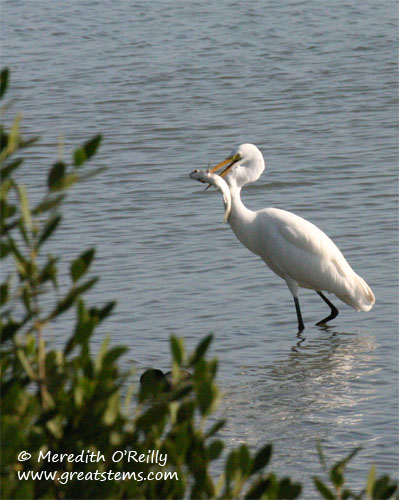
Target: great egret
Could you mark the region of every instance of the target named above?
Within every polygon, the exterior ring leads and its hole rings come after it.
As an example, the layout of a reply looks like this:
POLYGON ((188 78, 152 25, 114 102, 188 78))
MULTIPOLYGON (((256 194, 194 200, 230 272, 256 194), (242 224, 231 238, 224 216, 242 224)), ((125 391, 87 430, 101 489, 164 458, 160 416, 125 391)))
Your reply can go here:
MULTIPOLYGON (((264 159, 258 148, 252 144, 242 144, 236 148, 228 158, 204 173, 213 174, 224 167, 219 176, 224 178, 229 188, 231 199, 231 208, 227 216, 229 223, 238 240, 251 251, 263 259, 269 268, 286 281, 287 285, 293 296, 297 315, 299 331, 303 331, 304 327, 298 297, 299 287, 315 290, 331 309, 331 313, 316 324, 322 325, 338 316, 338 310, 322 292, 326 291, 335 294, 338 298, 358 311, 370 311, 375 301, 374 294, 365 281, 354 272, 339 249, 327 235, 312 223, 290 212, 275 208, 267 208, 254 212, 245 207, 240 197, 241 188, 248 183, 255 182, 265 169, 264 159)), ((200 181, 215 185, 223 192, 225 186, 211 177, 201 176, 197 170, 190 175, 200 181)), ((226 200, 225 207, 227 213, 226 200)))

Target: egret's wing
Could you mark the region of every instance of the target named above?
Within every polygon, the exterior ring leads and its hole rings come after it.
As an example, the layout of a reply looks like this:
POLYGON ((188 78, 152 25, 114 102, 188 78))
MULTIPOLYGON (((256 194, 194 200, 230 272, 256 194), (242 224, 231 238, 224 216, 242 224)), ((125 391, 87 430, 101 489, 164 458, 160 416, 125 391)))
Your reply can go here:
POLYGON ((314 270, 313 267, 318 267, 319 265, 331 267, 340 277, 345 277, 350 269, 349 265, 341 252, 331 239, 320 229, 310 222, 296 215, 289 212, 277 209, 269 209, 269 215, 273 217, 275 229, 280 237, 279 251, 284 255, 285 265, 289 262, 297 267, 302 267, 302 271, 309 272, 311 275, 314 270))
POLYGON ((273 216, 277 224, 276 225, 279 233, 282 238, 295 247, 315 255, 325 255, 327 248, 330 252, 333 249, 339 250, 329 237, 322 231, 313 224, 306 220, 292 213, 277 209, 272 209, 273 216))

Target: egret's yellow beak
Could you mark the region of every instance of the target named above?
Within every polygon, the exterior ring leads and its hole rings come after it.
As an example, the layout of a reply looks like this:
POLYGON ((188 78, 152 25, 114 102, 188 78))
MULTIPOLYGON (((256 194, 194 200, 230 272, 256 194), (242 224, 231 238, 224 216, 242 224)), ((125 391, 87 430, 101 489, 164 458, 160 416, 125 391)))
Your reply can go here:
POLYGON ((222 177, 227 174, 228 169, 232 166, 231 158, 227 158, 214 167, 210 169, 210 172, 213 173, 225 167, 223 171, 219 174, 218 175, 222 176, 222 177), (227 168, 226 166, 227 164, 227 168))
POLYGON ((219 175, 223 177, 227 174, 236 161, 240 159, 236 154, 235 156, 229 157, 214 167, 210 169, 210 172, 213 173, 222 168, 223 167, 225 167, 219 175))
MULTIPOLYGON (((224 177, 230 170, 233 165, 242 158, 240 154, 236 154, 224 160, 214 167, 210 169, 209 168, 209 172, 213 173, 222 168, 225 167, 219 175, 218 173, 219 176, 224 177)), ((210 183, 205 189, 205 191, 211 187, 210 183)))

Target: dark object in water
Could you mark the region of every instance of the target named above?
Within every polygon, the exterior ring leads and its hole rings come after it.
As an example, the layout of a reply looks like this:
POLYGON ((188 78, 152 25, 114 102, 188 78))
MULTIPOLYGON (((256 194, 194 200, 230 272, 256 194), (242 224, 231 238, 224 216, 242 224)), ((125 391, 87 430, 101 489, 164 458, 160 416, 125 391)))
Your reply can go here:
MULTIPOLYGON (((165 374, 162 370, 158 369, 150 368, 143 373, 140 378, 140 384, 143 391, 152 393, 157 392, 164 392, 169 391, 173 389, 173 384, 172 371, 170 371, 165 374)), ((192 377, 191 373, 186 370, 180 370, 181 378, 180 380, 185 381, 189 381, 192 377)))
POLYGON ((168 384, 165 378, 165 375, 162 370, 152 368, 147 370, 141 375, 140 379, 140 383, 142 390, 150 392, 159 391, 164 391, 169 389, 168 384))

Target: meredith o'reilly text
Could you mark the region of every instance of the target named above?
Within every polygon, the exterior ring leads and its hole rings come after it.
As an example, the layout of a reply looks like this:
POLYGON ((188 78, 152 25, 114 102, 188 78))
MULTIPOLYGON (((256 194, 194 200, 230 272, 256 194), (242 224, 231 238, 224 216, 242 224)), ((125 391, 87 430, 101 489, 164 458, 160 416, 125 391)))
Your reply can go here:
MULTIPOLYGON (((50 450, 45 453, 39 451, 38 462, 44 461, 49 462, 60 462, 91 463, 104 462, 106 461, 105 457, 100 451, 94 452, 90 450, 82 450, 79 454, 54 453, 50 450)), ((165 466, 167 461, 167 453, 162 454, 159 450, 150 450, 146 453, 140 453, 134 450, 117 450, 111 455, 111 460, 116 463, 122 461, 141 463, 146 463, 157 464, 161 466, 165 466)))

